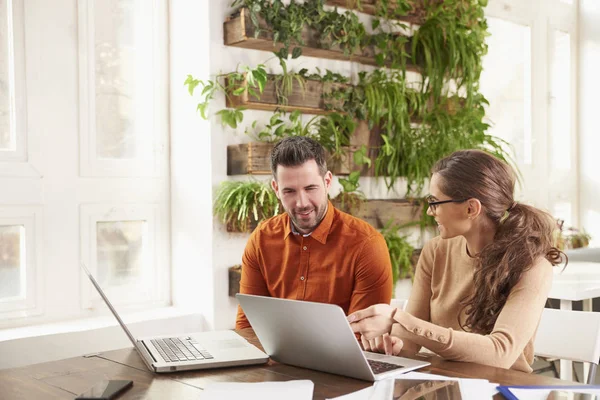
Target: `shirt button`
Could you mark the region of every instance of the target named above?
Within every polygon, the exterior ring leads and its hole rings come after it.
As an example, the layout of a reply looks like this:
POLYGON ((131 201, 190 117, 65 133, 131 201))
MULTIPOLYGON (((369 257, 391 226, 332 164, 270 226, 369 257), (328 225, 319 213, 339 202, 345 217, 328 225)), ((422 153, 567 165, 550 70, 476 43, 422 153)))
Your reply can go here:
POLYGON ((422 334, 421 333, 421 329, 417 327, 416 326, 413 330, 414 333, 418 335, 422 334))
POLYGON ((307 250, 307 246, 305 246, 304 245, 303 250, 307 250))
POLYGON ((303 277, 302 275, 300 278, 301 281, 304 281, 305 279, 304 275, 303 277))
POLYGON ((431 339, 433 336, 433 332, 431 331, 427 331, 426 335, 427 337, 427 338, 431 339))
POLYGON ((438 341, 442 343, 445 343, 445 337, 441 335, 439 336, 438 337, 438 341))

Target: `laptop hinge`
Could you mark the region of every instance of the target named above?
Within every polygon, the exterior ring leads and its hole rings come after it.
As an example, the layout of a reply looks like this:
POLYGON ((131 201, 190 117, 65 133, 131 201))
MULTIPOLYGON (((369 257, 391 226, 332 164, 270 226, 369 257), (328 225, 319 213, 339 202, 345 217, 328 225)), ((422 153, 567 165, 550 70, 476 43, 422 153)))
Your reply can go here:
POLYGON ((158 361, 153 357, 153 356, 150 350, 143 341, 137 339, 136 343, 136 347, 140 353, 141 357, 150 370, 156 372, 156 367, 152 364, 158 361), (151 363, 150 360, 154 360, 151 363))

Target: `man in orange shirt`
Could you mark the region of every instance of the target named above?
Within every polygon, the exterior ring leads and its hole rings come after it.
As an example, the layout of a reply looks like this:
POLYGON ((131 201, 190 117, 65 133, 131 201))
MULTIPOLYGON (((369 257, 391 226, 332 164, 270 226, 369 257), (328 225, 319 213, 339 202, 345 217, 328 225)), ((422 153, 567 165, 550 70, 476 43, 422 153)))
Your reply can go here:
MULTIPOLYGON (((390 303, 392 291, 392 271, 388 248, 382 235, 366 222, 335 209, 328 199, 328 193, 333 177, 327 169, 324 149, 319 143, 309 138, 296 136, 283 139, 275 145, 271 155, 272 185, 286 212, 262 222, 253 232, 246 246, 242 260, 241 293, 335 304, 339 305, 347 314, 380 303, 390 303)), ((251 326, 239 306, 235 328, 240 329, 251 326)))

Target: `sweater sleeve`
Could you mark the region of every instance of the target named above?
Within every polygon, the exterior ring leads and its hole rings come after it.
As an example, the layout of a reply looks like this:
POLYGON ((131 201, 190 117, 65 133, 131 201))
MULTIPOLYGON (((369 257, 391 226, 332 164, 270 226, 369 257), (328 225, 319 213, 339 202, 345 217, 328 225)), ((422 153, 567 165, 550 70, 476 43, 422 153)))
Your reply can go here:
MULTIPOLYGON (((431 280, 432 278, 432 271, 434 260, 435 248, 439 240, 437 238, 426 243, 420 255, 415 271, 415 275, 406 311, 409 314, 423 321, 430 321, 430 300, 432 296, 431 280)), ((405 340, 403 349, 409 353, 416 353, 420 350, 421 346, 413 342, 405 340)))
POLYGON ((552 266, 546 259, 539 259, 532 268, 524 272, 520 280, 510 293, 505 305, 499 315, 491 333, 486 335, 454 330, 433 324, 408 313, 396 313, 395 318, 397 323, 393 325, 392 334, 425 347, 447 359, 456 361, 471 362, 503 368, 509 368, 515 363, 529 341, 534 337, 552 282, 552 266))

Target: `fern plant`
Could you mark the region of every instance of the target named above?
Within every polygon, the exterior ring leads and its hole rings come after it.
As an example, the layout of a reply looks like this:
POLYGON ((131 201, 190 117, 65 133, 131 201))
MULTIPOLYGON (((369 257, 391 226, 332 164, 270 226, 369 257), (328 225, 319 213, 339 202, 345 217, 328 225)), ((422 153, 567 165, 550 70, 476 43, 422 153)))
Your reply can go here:
POLYGON ((215 215, 232 231, 245 232, 249 231, 251 227, 263 220, 279 214, 280 210, 280 205, 275 193, 268 184, 254 180, 244 182, 242 181, 228 181, 222 182, 216 192, 213 206, 215 215))

